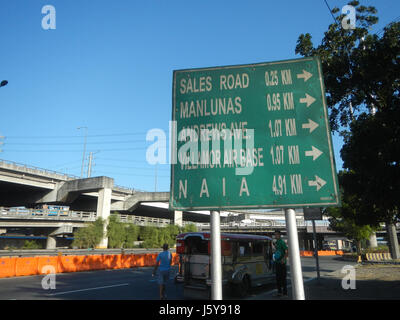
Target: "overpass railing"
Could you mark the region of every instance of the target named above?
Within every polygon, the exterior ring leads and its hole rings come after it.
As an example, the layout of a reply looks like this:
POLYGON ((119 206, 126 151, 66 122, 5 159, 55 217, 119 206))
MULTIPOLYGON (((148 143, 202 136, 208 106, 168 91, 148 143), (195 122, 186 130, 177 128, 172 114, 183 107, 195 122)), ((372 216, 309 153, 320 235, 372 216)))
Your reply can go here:
POLYGON ((80 178, 74 175, 58 172, 53 170, 45 169, 33 166, 15 162, 14 161, 4 160, 0 159, 0 165, 5 164, 11 165, 16 167, 19 169, 25 169, 23 170, 29 169, 34 170, 38 173, 45 174, 50 174, 62 176, 65 178, 76 179, 80 179, 80 178))
POLYGON ((45 217, 52 218, 59 217, 78 218, 84 220, 91 221, 95 221, 97 217, 96 212, 75 211, 59 209, 42 209, 20 208, 14 208, 0 207, 0 219, 2 216, 29 217, 45 217))
MULTIPOLYGON (((56 218, 60 219, 61 218, 76 219, 91 222, 96 220, 97 216, 96 212, 77 211, 58 209, 40 209, 18 208, 14 208, 0 207, 0 219, 5 216, 10 217, 16 218, 21 217, 40 217, 49 219, 56 218)), ((157 218, 140 216, 128 215, 122 215, 118 215, 120 221, 126 223, 131 223, 144 226, 147 225, 161 226, 165 226, 171 223, 170 219, 157 218)))
MULTIPOLYGON (((12 161, 0 159, 0 166, 4 164, 7 165, 15 167, 15 169, 26 171, 27 169, 34 170, 35 170, 35 174, 39 174, 56 175, 63 179, 64 180, 69 180, 82 179, 82 178, 75 175, 71 174, 64 173, 48 169, 41 168, 12 161)), ((121 192, 133 194, 136 192, 143 192, 142 190, 130 188, 118 185, 114 185, 114 189, 117 191, 121 191, 121 192)))
MULTIPOLYGON (((267 220, 264 222, 256 222, 244 223, 238 222, 220 223, 221 229, 232 229, 236 228, 240 229, 241 228, 245 229, 258 228, 285 228, 287 224, 283 221, 271 220, 267 220)), ((297 227, 304 228, 308 227, 308 222, 304 220, 296 220, 297 227)), ((205 229, 209 229, 211 224, 207 223, 195 223, 196 226, 205 229)), ((329 226, 329 221, 318 221, 318 226, 329 226)))

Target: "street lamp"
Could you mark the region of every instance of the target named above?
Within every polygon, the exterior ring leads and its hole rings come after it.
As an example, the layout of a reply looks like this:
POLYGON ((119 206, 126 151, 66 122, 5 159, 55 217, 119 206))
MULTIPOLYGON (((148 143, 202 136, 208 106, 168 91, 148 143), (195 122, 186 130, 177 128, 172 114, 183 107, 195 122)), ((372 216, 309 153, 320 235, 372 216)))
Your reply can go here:
POLYGON ((7 80, 3 80, 2 82, 1 80, 0 87, 6 86, 8 83, 8 81, 7 80))
POLYGON ((85 127, 80 127, 76 128, 79 130, 80 129, 85 129, 85 136, 84 143, 83 156, 82 161, 81 174, 81 178, 83 178, 84 165, 85 159, 86 146, 87 138, 87 129, 89 128, 85 127))

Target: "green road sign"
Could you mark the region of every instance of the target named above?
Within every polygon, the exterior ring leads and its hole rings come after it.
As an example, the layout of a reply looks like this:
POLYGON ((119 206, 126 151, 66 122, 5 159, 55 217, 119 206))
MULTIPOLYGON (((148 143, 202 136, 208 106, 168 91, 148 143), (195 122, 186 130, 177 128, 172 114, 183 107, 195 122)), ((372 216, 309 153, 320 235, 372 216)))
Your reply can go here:
POLYGON ((318 58, 312 57, 302 59, 247 65, 173 71, 173 113, 174 134, 172 155, 170 205, 173 210, 211 210, 241 208, 264 208, 317 206, 322 207, 339 205, 338 185, 320 62, 318 58))

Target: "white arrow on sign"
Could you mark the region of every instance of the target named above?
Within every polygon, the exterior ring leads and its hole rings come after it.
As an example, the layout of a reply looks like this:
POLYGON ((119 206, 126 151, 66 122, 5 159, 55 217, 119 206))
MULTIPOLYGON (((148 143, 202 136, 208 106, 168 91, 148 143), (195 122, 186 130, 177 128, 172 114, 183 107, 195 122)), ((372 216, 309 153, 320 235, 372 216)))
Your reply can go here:
POLYGON ((308 119, 308 123, 306 123, 302 124, 302 128, 305 129, 309 129, 311 134, 319 125, 315 122, 310 119, 308 119))
POLYGON ((299 74, 297 74, 297 78, 299 79, 303 78, 304 79, 304 83, 305 82, 312 77, 312 76, 313 75, 305 70, 303 70, 303 73, 299 74))
POLYGON ((325 181, 316 175, 315 176, 315 180, 312 180, 308 181, 308 185, 311 186, 317 186, 316 191, 319 191, 326 183, 326 181, 325 181))
POLYGON ((312 150, 310 151, 306 151, 305 154, 307 156, 311 156, 313 157, 313 161, 315 161, 323 152, 313 146, 312 145, 312 150))
POLYGON ((306 97, 304 98, 300 98, 300 103, 306 103, 308 108, 312 103, 313 103, 317 100, 316 99, 306 93, 306 97))

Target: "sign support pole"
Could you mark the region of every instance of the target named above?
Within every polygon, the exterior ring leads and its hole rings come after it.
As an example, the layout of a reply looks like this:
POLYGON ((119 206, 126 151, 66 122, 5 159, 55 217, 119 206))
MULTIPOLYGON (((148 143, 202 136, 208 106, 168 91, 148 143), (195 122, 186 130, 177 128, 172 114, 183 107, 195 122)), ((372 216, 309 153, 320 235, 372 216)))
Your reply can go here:
POLYGON ((211 243, 211 282, 212 280, 211 289, 211 300, 222 300, 222 275, 221 252, 221 245, 220 222, 220 211, 210 211, 211 243))
POLYGON ((316 260, 317 278, 319 281, 320 277, 319 259, 318 257, 318 248, 316 234, 315 220, 313 218, 312 223, 313 229, 314 247, 314 253, 316 260))
POLYGON ((301 265, 300 256, 298 237, 297 231, 296 218, 296 214, 294 209, 285 209, 286 228, 288 237, 288 247, 290 263, 291 280, 292 288, 292 295, 294 300, 305 300, 303 281, 301 265))

